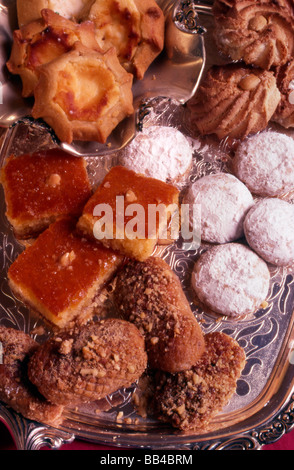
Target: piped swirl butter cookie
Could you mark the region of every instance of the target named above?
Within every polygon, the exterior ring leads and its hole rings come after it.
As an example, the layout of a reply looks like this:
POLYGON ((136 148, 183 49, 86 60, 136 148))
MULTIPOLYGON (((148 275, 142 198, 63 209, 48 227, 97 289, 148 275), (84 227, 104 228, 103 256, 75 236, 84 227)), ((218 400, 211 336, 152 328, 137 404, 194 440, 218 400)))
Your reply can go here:
POLYGON ((281 94, 281 98, 280 102, 272 119, 272 121, 276 122, 285 128, 294 128, 294 61, 293 59, 282 67, 278 68, 277 79, 277 83, 279 90, 281 94))
POLYGON ((224 54, 234 60, 243 61, 247 64, 251 64, 268 70, 274 67, 283 65, 291 58, 294 48, 294 20, 288 2, 257 1, 251 0, 237 0, 229 2, 221 0, 217 0, 214 4, 213 10, 215 23, 215 28, 214 35, 218 49, 224 54))
POLYGON ((224 66, 215 66, 210 69, 195 95, 188 104, 191 114, 191 122, 202 135, 215 134, 221 139, 228 137, 238 139, 243 139, 248 135, 265 129, 278 106, 281 96, 276 83, 276 79, 273 72, 261 70, 235 64, 224 66))

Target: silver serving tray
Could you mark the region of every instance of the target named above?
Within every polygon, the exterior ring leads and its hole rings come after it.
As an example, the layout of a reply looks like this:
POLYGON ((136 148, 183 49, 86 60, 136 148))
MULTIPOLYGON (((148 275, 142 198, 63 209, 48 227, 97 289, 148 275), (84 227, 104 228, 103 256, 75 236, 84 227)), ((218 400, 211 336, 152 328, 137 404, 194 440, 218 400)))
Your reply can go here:
MULTIPOLYGON (((178 0, 156 0, 164 12, 166 28, 165 48, 158 58, 153 62, 144 75, 144 80, 134 80, 132 89, 133 95, 134 113, 125 119, 116 127, 108 138, 106 143, 74 141, 70 144, 59 141, 53 132, 42 120, 38 120, 38 125, 46 128, 51 134, 54 142, 69 153, 80 156, 91 155, 95 156, 108 155, 125 147, 135 137, 140 121, 141 107, 147 99, 155 98, 159 96, 166 96, 182 104, 186 103, 194 93, 201 78, 205 63, 205 48, 202 34, 204 31, 195 24, 191 25, 184 21, 174 20, 182 2, 178 0)), ((23 119, 29 119, 33 103, 32 98, 26 99, 21 98, 21 82, 19 77, 10 75, 5 66, 10 54, 13 32, 17 27, 16 0, 0 0, 0 65, 0 126, 8 128, 23 119)))
MULTIPOLYGON (((267 307, 245 318, 233 321, 225 317, 220 317, 204 311, 195 304, 190 284, 191 273, 195 261, 205 246, 201 246, 199 250, 184 250, 180 239, 172 245, 158 246, 154 254, 163 257, 178 275, 197 319, 201 324, 204 332, 223 331, 236 339, 246 352, 247 364, 238 383, 236 393, 220 414, 213 420, 211 430, 203 433, 183 433, 150 418, 144 419, 137 415, 132 405, 131 399, 134 388, 120 390, 101 402, 73 409, 66 409, 62 426, 54 428, 25 419, 0 402, 0 419, 8 426, 18 449, 39 449, 47 445, 55 450, 77 438, 99 444, 124 448, 178 450, 260 449, 263 445, 274 442, 294 427, 294 327, 294 270, 270 266, 271 283, 267 307), (118 414, 121 410, 125 419, 117 420, 118 414)), ((143 109, 142 125, 160 124, 177 126, 190 140, 194 148, 193 167, 190 173, 179 185, 179 189, 184 189, 191 182, 204 175, 220 171, 228 171, 227 165, 229 156, 225 143, 220 145, 214 138, 200 139, 190 127, 188 111, 184 105, 167 97, 159 97, 143 109)), ((0 313, 0 324, 20 329, 31 334, 37 341, 42 342, 50 332, 40 317, 32 313, 11 293, 7 281, 7 269, 23 249, 22 245, 15 240, 10 226, 5 217, 5 203, 1 187, 0 200, 0 260, 1 264, 0 313)), ((0 131, 0 142, 1 166, 10 154, 49 148, 58 145, 48 129, 28 119, 0 131)), ((119 153, 115 152, 99 157, 87 156, 90 179, 94 185, 100 182, 109 168, 118 163, 119 153)), ((207 26, 206 47, 210 52, 209 18, 206 13, 207 26)))

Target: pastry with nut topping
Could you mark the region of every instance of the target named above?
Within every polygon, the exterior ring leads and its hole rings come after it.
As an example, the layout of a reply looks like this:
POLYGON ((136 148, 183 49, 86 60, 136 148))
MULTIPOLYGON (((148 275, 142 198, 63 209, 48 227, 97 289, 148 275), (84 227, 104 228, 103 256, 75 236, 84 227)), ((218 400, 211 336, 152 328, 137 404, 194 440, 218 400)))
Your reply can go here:
POLYGON ((191 309, 183 290, 179 279, 169 266, 162 258, 151 257, 144 262, 130 261, 117 273, 114 295, 114 300, 118 313, 126 320, 133 322, 144 335, 148 357, 148 362, 151 368, 159 369, 173 373, 188 369, 198 360, 204 350, 204 341, 202 331, 191 309))
POLYGON ((66 19, 49 9, 44 9, 41 13, 41 18, 30 23, 13 32, 13 43, 10 57, 7 63, 8 70, 14 74, 20 75, 23 87, 22 94, 24 97, 33 96, 35 87, 39 79, 39 70, 40 66, 50 62, 56 58, 71 50, 75 42, 79 41, 87 47, 94 49, 99 49, 95 37, 94 25, 89 22, 85 22, 78 24, 66 19))
POLYGON ((29 379, 38 389, 40 393, 53 403, 70 406, 101 399, 123 387, 129 387, 142 375, 146 368, 147 362, 144 340, 136 327, 131 323, 118 319, 110 318, 105 320, 84 325, 80 328, 75 327, 58 332, 38 348, 29 361, 28 370, 29 379))
POLYGON ((274 67, 281 66, 291 59, 294 49, 294 18, 288 4, 284 2, 261 1, 249 0, 236 0, 233 2, 229 2, 222 0, 217 0, 214 4, 213 8, 215 27, 214 34, 217 47, 221 52, 235 61, 243 61, 248 64, 268 70, 274 67))
POLYGON ((0 173, 5 196, 7 218, 13 228, 15 236, 20 239, 26 239, 36 236, 45 229, 59 217, 68 215, 78 217, 82 212, 84 206, 92 194, 85 161, 82 157, 74 157, 65 153, 58 149, 53 149, 47 151, 17 156, 10 155, 0 173))
POLYGON ((244 351, 234 339, 223 333, 216 332, 205 335, 205 352, 190 370, 174 374, 161 373, 156 375, 155 384, 155 391, 151 406, 154 410, 154 414, 159 420, 170 423, 174 427, 183 431, 200 430, 207 430, 213 428, 212 420, 227 404, 236 391, 237 381, 240 377, 245 365, 246 357, 244 351))
POLYGON ((113 251, 84 238, 79 237, 75 232, 76 219, 64 217, 50 225, 36 240, 33 244, 29 246, 17 257, 8 270, 8 278, 9 284, 14 294, 30 308, 41 315, 50 323, 60 328, 67 326, 73 321, 82 322, 92 317, 95 310, 97 297, 102 289, 111 278, 122 261, 122 257, 113 251))
POLYGON ((277 108, 281 97, 273 72, 256 69, 236 64, 223 66, 215 66, 209 69, 206 76, 195 95, 188 103, 191 114, 191 122, 202 135, 215 134, 219 138, 243 139, 250 134, 253 134, 265 129, 277 108))
POLYGON ((115 47, 117 55, 121 64, 137 78, 142 79, 147 69, 163 49, 164 43, 164 25, 165 21, 163 13, 155 0, 96 0, 89 5, 89 10, 82 18, 91 20, 95 25, 97 41, 101 49, 105 51, 112 47, 115 47))
POLYGON ((85 47, 81 42, 76 42, 71 50, 39 68, 39 80, 34 92, 35 100, 31 115, 36 119, 42 118, 54 131, 60 142, 72 143, 73 140, 86 141, 96 141, 102 143, 106 143, 108 137, 117 125, 126 117, 133 113, 133 95, 132 90, 133 76, 122 67, 118 59, 114 48, 108 50, 104 53, 85 47))
POLYGON ((1 360, 0 365, 0 400, 2 401, 17 412, 22 414, 25 418, 54 426, 60 424, 62 420, 63 406, 53 404, 40 394, 33 384, 28 380, 27 373, 27 368, 30 358, 39 347, 38 343, 29 335, 22 331, 6 327, 0 325, 1 360))

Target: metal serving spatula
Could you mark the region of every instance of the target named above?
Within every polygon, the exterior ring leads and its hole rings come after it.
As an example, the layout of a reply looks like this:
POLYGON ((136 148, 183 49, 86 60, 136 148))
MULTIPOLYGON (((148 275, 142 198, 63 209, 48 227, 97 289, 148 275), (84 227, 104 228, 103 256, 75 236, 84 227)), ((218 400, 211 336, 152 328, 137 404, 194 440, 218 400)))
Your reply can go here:
MULTIPOLYGON (((135 81, 133 87, 134 105, 135 113, 121 122, 109 137, 106 144, 91 142, 74 141, 71 145, 61 142, 53 135, 54 140, 61 148, 70 153, 78 156, 85 155, 102 156, 124 148, 134 137, 138 129, 138 115, 143 102, 160 97, 168 98, 180 104, 186 103, 194 94, 200 81, 205 64, 204 28, 199 25, 198 11, 210 12, 211 7, 200 4, 192 0, 179 1, 171 0, 158 0, 157 2, 164 12, 166 20, 166 26, 165 49, 146 72, 144 79, 135 81)), ((21 95, 21 84, 19 78, 10 75, 5 65, 10 53, 13 29, 17 29, 16 0, 0 0, 0 54, 0 83, 0 126, 8 129, 17 123, 26 119, 32 119, 30 115, 33 103, 32 99, 24 99, 21 95)))

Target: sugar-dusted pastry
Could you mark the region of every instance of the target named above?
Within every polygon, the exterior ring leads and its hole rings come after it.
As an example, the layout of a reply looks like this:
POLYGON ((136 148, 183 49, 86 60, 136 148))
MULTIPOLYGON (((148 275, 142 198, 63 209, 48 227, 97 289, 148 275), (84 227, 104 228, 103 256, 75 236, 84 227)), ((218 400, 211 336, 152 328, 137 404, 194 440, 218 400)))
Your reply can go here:
POLYGON ((287 64, 283 66, 278 69, 277 78, 277 83, 279 90, 281 94, 281 99, 279 104, 272 118, 272 121, 276 122, 285 128, 294 128, 294 61, 292 58, 287 64))
POLYGON ((84 206, 92 193, 87 171, 85 158, 71 156, 57 149, 31 154, 26 154, 18 156, 10 155, 1 171, 1 181, 4 191, 6 206, 6 215, 13 228, 16 237, 21 239, 33 237, 46 228, 60 216, 69 215, 78 217, 82 212, 84 206))
POLYGON ((28 366, 28 375, 31 381, 48 400, 61 405, 74 405, 101 399, 123 387, 129 387, 142 375, 147 365, 147 356, 145 350, 144 339, 135 326, 129 322, 114 318, 110 318, 99 322, 92 322, 81 327, 74 327, 57 333, 39 347, 30 360, 28 366))
POLYGON ((192 167, 192 160, 193 150, 189 141, 185 135, 177 129, 173 127, 163 126, 151 126, 145 128, 140 132, 136 136, 122 151, 119 156, 121 164, 127 168, 162 181, 175 184, 183 179, 192 167))
MULTIPOLYGON (((212 243, 225 243, 234 241, 244 236, 243 223, 248 210, 254 205, 253 197, 247 187, 233 175, 225 173, 217 173, 202 177, 190 185, 184 198, 183 202, 193 208, 193 204, 199 204, 201 209, 201 240, 212 243)), ((197 230, 199 224, 198 213, 194 217, 194 211, 190 209, 190 222, 192 227, 197 230)))
POLYGON ((106 142, 107 138, 114 128, 126 117, 133 113, 133 97, 132 90, 133 76, 124 69, 120 64, 113 48, 104 53, 92 50, 76 42, 73 49, 40 68, 39 81, 34 91, 35 101, 32 111, 32 116, 36 119, 41 118, 49 124, 55 132, 60 141, 70 143, 74 140, 106 142))
POLYGON ((75 42, 79 41, 89 48, 97 49, 98 45, 95 38, 95 33, 94 26, 90 21, 79 24, 64 18, 55 12, 49 9, 45 9, 41 11, 41 18, 34 21, 13 32, 13 43, 10 57, 7 66, 11 73, 20 75, 23 87, 22 94, 25 97, 32 96, 39 77, 39 67, 47 63, 71 50, 75 42))
POLYGON ((83 10, 91 0, 16 0, 17 10, 17 15, 18 23, 20 27, 40 18, 43 9, 50 9, 65 18, 78 20, 83 10))
POLYGON ((269 289, 270 274, 267 264, 253 251, 248 247, 239 243, 229 243, 222 245, 217 245, 209 249, 200 255, 195 264, 192 276, 192 286, 198 299, 205 306, 217 313, 230 317, 239 317, 253 313, 259 309, 267 297, 269 289))
POLYGON ((76 221, 69 218, 63 218, 52 224, 40 235, 35 242, 24 250, 11 265, 8 271, 8 279, 10 287, 17 297, 51 323, 61 328, 66 326, 73 320, 81 322, 93 315, 96 300, 99 293, 112 276, 122 261, 121 257, 112 251, 87 239, 79 237, 74 231, 76 221))
POLYGON ((207 430, 213 426, 212 420, 228 403, 236 391, 237 383, 245 366, 246 360, 245 351, 234 339, 223 333, 216 332, 205 335, 206 348, 204 353, 191 369, 175 374, 160 373, 155 375, 155 392, 151 402, 151 408, 159 420, 169 423, 174 427, 183 431, 192 431, 207 430))
POLYGON ((251 248, 262 258, 269 263, 279 266, 288 266, 294 264, 294 205, 284 200, 276 198, 266 198, 259 201, 248 213, 245 219, 244 228, 246 239, 251 248))
POLYGON ((153 178, 147 177, 121 166, 114 166, 108 173, 93 195, 87 203, 77 224, 77 228, 79 232, 91 238, 95 238, 105 245, 114 249, 129 257, 143 261, 151 255, 159 238, 167 238, 167 230, 171 217, 179 211, 178 203, 179 193, 178 189, 171 185, 153 178))
POLYGON ((232 161, 232 169, 234 173, 248 188, 253 194, 264 197, 269 197, 280 196, 290 191, 294 190, 294 141, 293 137, 277 132, 270 130, 266 130, 258 134, 249 137, 239 144, 232 161))
POLYGON ((149 365, 153 368, 173 373, 188 369, 198 360, 204 350, 204 340, 202 331, 191 309, 183 290, 179 279, 169 266, 163 259, 156 257, 151 257, 144 262, 129 260, 118 273, 115 284, 114 299, 118 314, 126 320, 134 323, 144 335, 149 365))
POLYGON ((159 54, 162 50, 164 45, 164 27, 165 21, 163 13, 155 0, 110 0, 96 0, 89 4, 89 10, 84 18, 94 22, 96 29, 96 39, 103 51, 111 47, 115 47, 119 59, 122 65, 129 71, 135 74, 136 78, 142 79, 148 67, 159 54))
POLYGON ((237 64, 223 66, 215 66, 209 69, 194 97, 188 103, 191 113, 191 122, 202 135, 216 134, 219 139, 228 137, 238 139, 242 139, 249 135, 265 129, 273 115, 280 101, 280 95, 273 72, 244 66, 237 64))
POLYGON ((215 26, 214 29, 214 35, 218 49, 233 60, 241 60, 248 64, 268 70, 274 67, 281 66, 291 59, 294 49, 294 18, 285 2, 262 1, 248 0, 240 0, 232 2, 228 2, 224 0, 217 0, 214 4, 213 9, 215 26))
POLYGON ((0 338, 1 350, 0 373, 0 400, 17 412, 21 414, 27 419, 40 422, 54 426, 60 424, 62 420, 63 406, 54 404, 48 401, 41 395, 33 384, 28 380, 27 367, 30 357, 35 353, 39 346, 28 334, 22 331, 0 325, 0 338))

